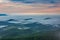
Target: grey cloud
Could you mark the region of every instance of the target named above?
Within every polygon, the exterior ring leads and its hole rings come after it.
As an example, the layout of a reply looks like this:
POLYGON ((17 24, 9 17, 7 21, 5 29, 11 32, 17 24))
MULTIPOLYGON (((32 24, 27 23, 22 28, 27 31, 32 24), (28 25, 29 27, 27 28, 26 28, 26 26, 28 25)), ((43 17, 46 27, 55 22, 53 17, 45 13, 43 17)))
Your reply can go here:
POLYGON ((10 0, 13 2, 18 2, 29 3, 56 3, 60 2, 60 0, 10 0))

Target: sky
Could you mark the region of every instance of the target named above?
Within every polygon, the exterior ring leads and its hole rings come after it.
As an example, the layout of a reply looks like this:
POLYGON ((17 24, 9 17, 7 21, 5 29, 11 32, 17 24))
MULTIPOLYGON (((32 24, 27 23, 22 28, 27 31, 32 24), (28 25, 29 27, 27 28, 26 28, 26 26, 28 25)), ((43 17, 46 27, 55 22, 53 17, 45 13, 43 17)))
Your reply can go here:
POLYGON ((34 15, 35 14, 39 14, 37 15, 42 14, 54 14, 52 15, 56 14, 60 14, 60 0, 0 0, 0 13, 15 14, 22 14, 23 16, 23 14, 27 15, 28 13, 28 15, 33 14, 34 15))

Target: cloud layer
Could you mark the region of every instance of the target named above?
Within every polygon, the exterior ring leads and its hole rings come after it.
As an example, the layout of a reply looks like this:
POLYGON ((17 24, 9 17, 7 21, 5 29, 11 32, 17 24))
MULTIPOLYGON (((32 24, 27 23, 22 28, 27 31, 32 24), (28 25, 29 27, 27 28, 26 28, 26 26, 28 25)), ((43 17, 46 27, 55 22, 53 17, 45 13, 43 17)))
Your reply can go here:
POLYGON ((0 3, 5 3, 10 2, 10 0, 0 0, 0 3))
POLYGON ((60 14, 60 0, 0 0, 0 13, 18 13, 22 14, 20 13, 33 14, 38 14, 36 13, 41 14, 46 14, 44 13, 48 14, 52 14, 52 13, 56 14, 60 14), (33 4, 28 4, 31 3, 33 4), (16 3, 15 4, 15 2, 16 2, 16 3))
POLYGON ((2 2, 17 2, 28 3, 60 3, 60 0, 0 0, 0 4, 2 2))
POLYGON ((60 0, 9 0, 13 2, 18 2, 29 3, 56 3, 60 2, 60 0))

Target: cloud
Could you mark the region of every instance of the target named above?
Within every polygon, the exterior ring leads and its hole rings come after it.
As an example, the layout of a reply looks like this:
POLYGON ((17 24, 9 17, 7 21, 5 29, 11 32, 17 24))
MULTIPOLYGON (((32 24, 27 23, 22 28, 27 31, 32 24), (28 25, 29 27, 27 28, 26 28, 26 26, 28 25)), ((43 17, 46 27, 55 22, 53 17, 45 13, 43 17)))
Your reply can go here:
POLYGON ((6 3, 10 2, 10 0, 0 0, 0 3, 6 3))
POLYGON ((17 28, 20 30, 26 30, 31 28, 29 27, 25 27, 21 28, 17 28))
POLYGON ((0 28, 2 28, 7 26, 9 25, 4 25, 2 26, 1 24, 0 28))
POLYGON ((1 5, 0 3, 0 13, 27 13, 25 14, 32 13, 30 14, 37 13, 60 13, 60 8, 59 4, 30 4, 18 3, 5 3, 7 4, 2 3, 1 5))
POLYGON ((56 3, 60 2, 60 0, 10 0, 13 2, 18 2, 29 3, 56 3))
MULTIPOLYGON (((10 14, 13 14, 13 13, 17 15, 17 14, 19 14, 19 13, 23 15, 24 14, 25 15, 25 14, 29 14, 29 15, 32 14, 33 15, 33 14, 52 14, 53 12, 54 14, 60 14, 60 4, 44 4, 43 1, 45 2, 44 0, 42 1, 42 0, 20 0, 20 2, 17 2, 17 0, 15 0, 17 3, 12 2, 11 0, 0 0, 0 13, 8 13, 9 14, 10 13, 10 14), (32 2, 33 1, 33 2, 39 2, 39 3, 26 4, 26 3, 23 3, 23 1, 29 1, 29 2, 32 2), (42 1, 42 3, 40 3, 40 1, 42 1), (8 3, 4 3, 4 2, 8 2, 8 3)), ((56 1, 56 2, 58 2, 56 1)), ((18 1, 19 1, 19 0, 18 1)), ((47 0, 48 1, 48 0, 47 0)))
POLYGON ((9 2, 17 2, 28 3, 60 3, 60 0, 0 0, 0 3, 9 2))

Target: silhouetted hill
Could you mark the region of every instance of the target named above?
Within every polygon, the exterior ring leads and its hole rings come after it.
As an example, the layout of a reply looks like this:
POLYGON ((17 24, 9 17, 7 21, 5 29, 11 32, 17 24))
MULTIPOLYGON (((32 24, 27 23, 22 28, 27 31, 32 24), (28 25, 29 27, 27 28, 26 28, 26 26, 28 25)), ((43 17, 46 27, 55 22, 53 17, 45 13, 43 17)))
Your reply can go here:
POLYGON ((0 14, 0 16, 7 16, 7 14, 0 14))
POLYGON ((29 18, 27 19, 23 19, 26 20, 32 20, 34 18, 29 18))
POLYGON ((47 17, 49 18, 45 18, 44 20, 48 20, 52 18, 47 17))
POLYGON ((10 20, 6 20, 9 21, 18 21, 14 19, 8 19, 10 20))

